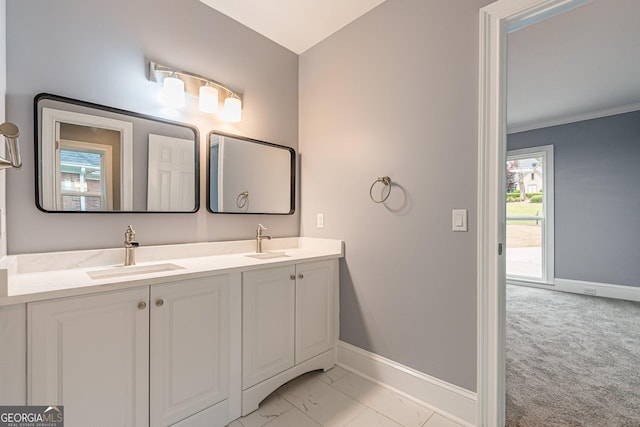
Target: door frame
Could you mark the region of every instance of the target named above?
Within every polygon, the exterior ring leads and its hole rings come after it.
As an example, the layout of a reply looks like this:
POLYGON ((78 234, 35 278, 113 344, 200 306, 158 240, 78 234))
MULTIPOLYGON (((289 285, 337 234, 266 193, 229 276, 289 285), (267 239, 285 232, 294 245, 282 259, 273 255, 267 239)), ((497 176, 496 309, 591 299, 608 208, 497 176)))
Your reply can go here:
POLYGON ((506 119, 507 37, 509 33, 587 3, 592 0, 499 0, 479 10, 479 106, 478 129, 478 190, 477 206, 478 216, 477 261, 477 426, 505 426, 505 261, 504 250, 499 254, 498 247, 505 244, 505 203, 506 119))

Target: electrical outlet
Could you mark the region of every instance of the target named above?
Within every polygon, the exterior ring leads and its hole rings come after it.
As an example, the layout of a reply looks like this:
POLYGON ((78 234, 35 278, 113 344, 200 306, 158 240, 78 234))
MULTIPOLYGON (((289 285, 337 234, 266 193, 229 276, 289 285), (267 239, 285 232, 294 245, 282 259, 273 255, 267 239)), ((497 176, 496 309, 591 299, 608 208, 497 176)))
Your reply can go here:
POLYGON ((316 220, 316 227, 320 229, 323 229, 324 227, 324 213, 317 213, 316 220))

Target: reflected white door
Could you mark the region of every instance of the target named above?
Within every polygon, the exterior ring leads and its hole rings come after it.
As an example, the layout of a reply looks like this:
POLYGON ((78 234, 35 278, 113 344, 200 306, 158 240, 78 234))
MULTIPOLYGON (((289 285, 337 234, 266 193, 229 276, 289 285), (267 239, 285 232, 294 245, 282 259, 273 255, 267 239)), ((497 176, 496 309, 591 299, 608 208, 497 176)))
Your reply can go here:
POLYGON ((147 210, 154 211, 192 211, 195 207, 195 160, 193 140, 183 139, 151 134, 149 133, 147 210))

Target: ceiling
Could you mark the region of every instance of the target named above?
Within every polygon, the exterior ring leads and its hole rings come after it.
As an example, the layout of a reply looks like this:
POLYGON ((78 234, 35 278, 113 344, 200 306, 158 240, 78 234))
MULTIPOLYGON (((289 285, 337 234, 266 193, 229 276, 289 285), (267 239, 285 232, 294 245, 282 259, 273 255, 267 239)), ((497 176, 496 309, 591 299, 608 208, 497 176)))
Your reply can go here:
POLYGON ((203 3, 228 16, 294 52, 300 54, 385 1, 386 0, 199 0, 203 3))
POLYGON ((582 6, 510 34, 508 40, 508 72, 507 103, 508 129, 512 132, 565 123, 640 109, 640 26, 637 21, 640 16, 640 0, 595 0, 582 6))
MULTIPOLYGON (((640 12, 640 0, 594 0, 582 6, 511 33, 508 40, 508 128, 510 132, 526 130, 640 109, 640 27, 637 23, 640 12)), ((300 54, 385 1, 375 0, 199 0, 204 3, 296 53, 300 54)))

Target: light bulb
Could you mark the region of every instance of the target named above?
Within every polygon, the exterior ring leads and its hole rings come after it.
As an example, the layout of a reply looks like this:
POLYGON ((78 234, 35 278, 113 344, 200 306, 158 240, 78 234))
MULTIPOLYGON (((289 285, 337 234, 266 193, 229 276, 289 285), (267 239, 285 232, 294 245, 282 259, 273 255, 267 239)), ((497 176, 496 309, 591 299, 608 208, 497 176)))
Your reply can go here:
POLYGON ((163 88, 161 94, 161 98, 163 103, 169 107, 175 108, 179 108, 184 106, 185 102, 184 87, 184 82, 176 77, 166 77, 163 82, 163 88))
POLYGON ((218 90, 211 86, 201 86, 199 90, 199 109, 204 112, 209 113, 216 113, 219 111, 218 98, 218 90))
POLYGON ((241 114, 242 105, 241 100, 237 98, 231 97, 227 97, 224 102, 223 119, 230 122, 240 122, 242 113, 241 114))

